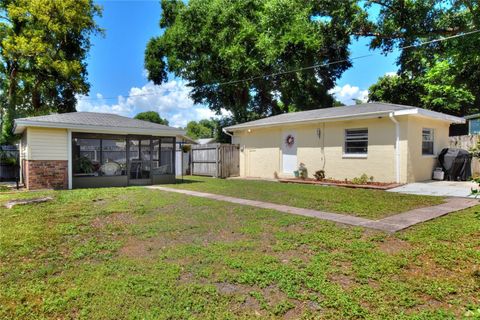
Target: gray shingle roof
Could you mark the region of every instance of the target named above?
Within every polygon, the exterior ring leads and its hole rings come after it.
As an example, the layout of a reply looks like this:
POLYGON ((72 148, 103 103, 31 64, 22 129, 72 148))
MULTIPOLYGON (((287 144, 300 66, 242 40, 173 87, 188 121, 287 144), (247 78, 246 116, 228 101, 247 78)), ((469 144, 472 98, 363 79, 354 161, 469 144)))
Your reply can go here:
MULTIPOLYGON (((282 114, 248 122, 235 125, 225 128, 225 130, 232 130, 250 127, 258 127, 281 124, 311 121, 319 121, 338 118, 339 119, 347 117, 360 117, 367 116, 371 114, 385 114, 398 111, 417 109, 427 111, 417 107, 401 105, 385 103, 378 103, 366 103, 357 105, 327 108, 304 111, 282 114)), ((441 115, 443 114, 431 111, 428 111, 431 114, 436 114, 441 115)))
POLYGON ((106 113, 84 112, 73 112, 71 113, 55 114, 42 116, 30 117, 17 119, 16 121, 26 121, 40 123, 52 123, 69 125, 81 125, 114 128, 150 129, 155 130, 170 130, 175 131, 180 130, 176 128, 141 120, 134 119, 113 114, 106 113))

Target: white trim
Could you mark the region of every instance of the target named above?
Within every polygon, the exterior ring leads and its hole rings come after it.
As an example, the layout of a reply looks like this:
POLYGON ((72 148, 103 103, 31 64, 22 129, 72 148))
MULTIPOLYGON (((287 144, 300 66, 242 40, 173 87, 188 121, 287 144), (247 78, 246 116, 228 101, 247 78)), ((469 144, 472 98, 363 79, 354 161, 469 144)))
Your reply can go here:
POLYGON ((394 116, 415 115, 445 121, 452 123, 462 124, 467 122, 464 118, 457 117, 429 110, 418 108, 407 109, 394 111, 381 111, 358 114, 359 115, 347 115, 328 117, 323 117, 305 120, 282 121, 260 124, 248 124, 233 126, 224 128, 225 131, 233 132, 250 128, 267 127, 293 124, 305 124, 321 122, 329 122, 351 120, 357 120, 373 118, 384 116, 388 116, 392 113, 394 116))
POLYGON ((358 158, 363 159, 368 158, 368 153, 360 154, 344 154, 346 153, 342 154, 342 158, 346 159, 351 158, 353 159, 358 158))
POLYGON ((379 112, 364 113, 363 114, 353 115, 340 116, 328 117, 316 118, 308 120, 302 120, 284 121, 276 122, 261 124, 241 125, 241 127, 231 126, 233 127, 225 127, 224 129, 231 132, 236 131, 242 130, 250 128, 263 127, 279 126, 293 124, 305 124, 323 122, 332 122, 346 120, 350 120, 365 119, 376 118, 382 116, 388 116, 389 113, 384 111, 379 112))
POLYGON ((17 134, 22 132, 27 127, 57 128, 62 129, 70 129, 76 132, 88 132, 122 134, 141 134, 165 136, 184 136, 186 131, 178 129, 166 129, 168 130, 160 129, 143 128, 121 127, 110 127, 94 125, 74 124, 66 123, 48 122, 25 120, 15 120, 15 133, 17 134))
POLYGON ((68 189, 72 189, 73 187, 72 177, 73 175, 73 169, 72 150, 72 132, 68 128, 67 133, 67 140, 68 138, 67 145, 67 149, 68 155, 67 153, 68 165, 67 173, 68 181, 68 189))
POLYGON ((422 127, 421 137, 421 141, 422 145, 421 146, 421 150, 422 156, 427 157, 436 157, 436 150, 435 141, 436 139, 435 134, 436 130, 433 128, 428 128, 422 127), (426 130, 430 130, 431 132, 432 140, 426 142, 432 142, 432 153, 426 154, 423 153, 423 141, 424 143, 423 136, 423 131, 426 130))

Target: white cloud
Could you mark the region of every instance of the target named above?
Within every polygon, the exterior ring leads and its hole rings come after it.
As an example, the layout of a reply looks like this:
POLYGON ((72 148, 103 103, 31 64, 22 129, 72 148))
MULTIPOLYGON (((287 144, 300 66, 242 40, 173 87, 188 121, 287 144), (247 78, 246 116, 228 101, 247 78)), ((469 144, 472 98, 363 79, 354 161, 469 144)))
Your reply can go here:
POLYGON ((362 90, 356 86, 352 86, 349 84, 342 86, 337 86, 328 92, 334 95, 336 99, 346 105, 351 105, 355 103, 354 100, 357 99, 366 102, 368 98, 368 90, 362 90))
POLYGON ((390 76, 388 77, 395 76, 397 75, 397 72, 387 72, 386 71, 385 76, 390 76))
MULTIPOLYGON (((97 93, 94 98, 80 96, 77 106, 77 111, 83 111, 111 113, 132 117, 140 112, 147 111, 157 111, 161 117, 165 118, 169 121, 171 126, 180 127, 185 127, 188 122, 194 120, 196 121, 213 117, 217 117, 214 112, 204 105, 195 105, 189 96, 190 89, 186 86, 184 81, 173 80, 159 86, 155 85, 150 82, 140 88, 136 87, 131 88, 127 97, 119 96, 112 101, 117 101, 109 103, 101 94, 97 93)), ((226 115, 229 113, 223 110, 221 115, 226 115)))

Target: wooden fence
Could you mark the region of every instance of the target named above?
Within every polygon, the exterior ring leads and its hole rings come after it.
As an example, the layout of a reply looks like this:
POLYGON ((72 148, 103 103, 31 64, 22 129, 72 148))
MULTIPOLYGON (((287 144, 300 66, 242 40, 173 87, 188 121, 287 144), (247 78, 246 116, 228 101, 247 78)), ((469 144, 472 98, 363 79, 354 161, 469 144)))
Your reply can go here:
MULTIPOLYGON (((476 146, 480 136, 478 135, 464 135, 460 136, 453 136, 449 137, 449 143, 451 148, 458 148, 462 149, 469 150, 475 147, 476 146)), ((480 160, 477 158, 473 158, 472 161, 471 165, 472 169, 472 175, 475 176, 480 176, 480 160)))
POLYGON ((218 144, 196 145, 192 145, 191 154, 191 161, 192 169, 191 171, 193 175, 199 175, 225 178, 239 175, 239 145, 222 144, 218 144))

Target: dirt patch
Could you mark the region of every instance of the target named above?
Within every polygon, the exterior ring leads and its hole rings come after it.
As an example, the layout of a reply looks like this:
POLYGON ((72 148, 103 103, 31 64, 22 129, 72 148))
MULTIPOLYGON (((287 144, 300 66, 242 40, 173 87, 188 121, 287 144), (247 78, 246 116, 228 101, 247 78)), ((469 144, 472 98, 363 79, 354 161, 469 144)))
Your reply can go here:
POLYGON ((92 227, 102 229, 108 226, 116 226, 114 227, 130 225, 134 223, 135 221, 134 217, 132 215, 125 213, 114 213, 109 215, 96 217, 91 223, 92 227))
POLYGON ((153 239, 143 240, 132 237, 130 237, 126 242, 124 246, 120 249, 119 254, 131 258, 143 259, 146 258, 151 258, 158 254, 159 251, 166 248, 171 245, 166 241, 160 237, 153 239))
POLYGON ((379 249, 383 252, 388 254, 393 255, 406 251, 410 250, 412 247, 409 242, 393 237, 389 237, 379 244, 379 249))
POLYGON ((216 283, 215 285, 219 293, 225 295, 229 295, 241 293, 245 293, 247 290, 246 288, 236 284, 228 283, 216 283))
POLYGON ((439 265, 431 258, 427 256, 423 255, 416 258, 415 262, 409 264, 404 270, 404 275, 407 279, 416 278, 421 278, 444 279, 458 278, 460 271, 455 269, 455 271, 444 268, 439 265))
POLYGON ((353 276, 351 275, 352 271, 352 265, 350 261, 335 261, 335 271, 328 274, 328 280, 341 286, 343 290, 349 290, 354 286, 356 282, 353 276))

